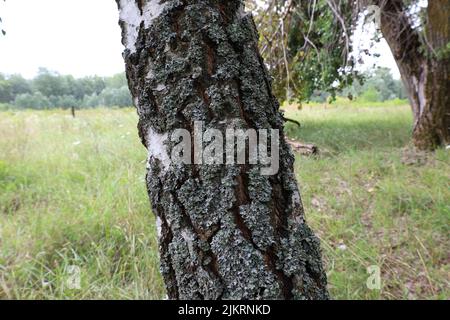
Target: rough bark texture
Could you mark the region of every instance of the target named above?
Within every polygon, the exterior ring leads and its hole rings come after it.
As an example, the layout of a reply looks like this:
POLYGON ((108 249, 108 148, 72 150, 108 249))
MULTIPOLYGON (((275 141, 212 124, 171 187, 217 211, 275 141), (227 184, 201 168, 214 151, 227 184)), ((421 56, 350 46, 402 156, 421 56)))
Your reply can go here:
POLYGON ((305 222, 303 209, 293 169, 294 157, 282 133, 283 123, 278 104, 271 92, 271 82, 257 48, 258 36, 251 16, 244 13, 240 1, 187 0, 151 1, 118 0, 124 44, 128 47, 124 53, 129 84, 139 115, 139 132, 143 143, 149 151, 147 185, 159 231, 161 268, 169 299, 327 299, 326 278, 322 266, 319 242, 305 222), (273 176, 261 176, 258 165, 168 165, 167 158, 172 144, 160 144, 174 129, 185 128, 193 134, 193 121, 204 121, 206 128, 224 128, 232 123, 235 128, 280 129, 280 172, 273 176), (127 13, 137 9, 142 16, 157 12, 151 21, 134 22, 127 13), (129 32, 137 24, 137 37, 129 32))
POLYGON ((433 149, 439 146, 450 144, 450 61, 448 53, 442 57, 442 53, 450 41, 450 0, 436 0, 428 1, 428 9, 426 29, 426 48, 422 43, 417 30, 412 27, 410 18, 406 15, 406 7, 403 0, 380 0, 375 2, 382 7, 381 24, 381 30, 392 51, 401 73, 403 81, 408 92, 414 116, 413 142, 420 149, 433 149))

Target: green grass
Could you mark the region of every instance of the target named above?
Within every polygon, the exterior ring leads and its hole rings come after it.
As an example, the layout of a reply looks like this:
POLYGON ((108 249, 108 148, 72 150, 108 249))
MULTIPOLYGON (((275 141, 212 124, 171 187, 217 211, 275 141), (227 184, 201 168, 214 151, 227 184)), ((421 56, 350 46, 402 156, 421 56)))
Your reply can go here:
POLYGON ((163 296, 163 286, 159 273, 155 227, 144 185, 145 151, 136 137, 136 114, 131 109, 125 111, 101 110, 79 112, 78 117, 73 119, 64 112, 47 111, 33 112, 1 113, 0 122, 0 298, 158 298, 163 296), (72 290, 66 286, 68 268, 71 264, 81 267, 82 290, 72 290))
MULTIPOLYGON (((164 288, 159 272, 154 219, 150 210, 144 182, 146 152, 137 138, 135 110, 96 109, 80 111, 74 120, 66 111, 44 111, 0 112, 0 298, 49 299, 79 298, 144 299, 164 298, 164 288), (81 274, 81 290, 73 289, 67 286, 72 265, 79 266, 81 274)), ((302 141, 315 143, 325 152, 317 158, 298 157, 296 167, 309 222, 320 237, 332 296, 336 299, 450 298, 449 280, 450 158, 449 151, 441 150, 432 155, 408 154, 402 149, 409 141, 411 122, 410 112, 406 106, 347 107, 316 106, 299 111, 288 109, 287 116, 301 121, 303 128, 287 127, 287 134, 302 141), (375 264, 381 268, 382 290, 370 290, 366 287, 367 267, 375 264), (410 165, 404 164, 405 156, 409 161, 410 165)))
POLYGON ((297 157, 296 167, 309 222, 321 238, 332 296, 337 299, 416 299, 449 298, 449 257, 450 187, 450 153, 440 149, 434 154, 415 153, 404 147, 409 143, 412 120, 408 106, 364 107, 344 107, 316 106, 299 111, 288 109, 286 116, 301 121, 302 129, 289 125, 287 131, 290 136, 302 141, 316 144, 327 152, 317 158, 297 157), (368 290, 366 284, 368 267, 374 265, 381 268, 382 290, 368 290))

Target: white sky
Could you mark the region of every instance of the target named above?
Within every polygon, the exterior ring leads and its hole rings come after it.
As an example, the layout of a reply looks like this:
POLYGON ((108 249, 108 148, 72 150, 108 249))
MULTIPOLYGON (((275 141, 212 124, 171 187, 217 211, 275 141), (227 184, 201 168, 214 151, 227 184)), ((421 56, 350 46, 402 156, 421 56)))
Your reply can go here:
POLYGON ((110 75, 124 71, 124 64, 121 54, 123 49, 118 21, 118 13, 117 6, 114 0, 5 0, 0 0, 0 16, 3 20, 2 27, 7 33, 5 37, 0 36, 0 73, 20 73, 26 77, 33 77, 40 66, 66 74, 72 74, 77 77, 96 74, 103 76, 110 75))
POLYGON ((356 69, 363 71, 373 69, 374 65, 382 67, 386 67, 390 69, 392 74, 396 79, 400 79, 400 73, 397 65, 388 44, 383 37, 380 42, 377 43, 371 40, 375 34, 377 26, 376 21, 363 23, 364 19, 361 17, 358 23, 355 31, 352 37, 352 42, 354 50, 352 54, 358 62, 358 58, 362 58, 363 64, 358 64, 356 69), (372 56, 367 56, 361 52, 367 48, 372 56), (381 55, 378 57, 373 56, 375 54, 381 55))
MULTIPOLYGON (((44 67, 62 74, 71 74, 77 77, 92 75, 106 76, 125 71, 121 54, 123 50, 120 38, 120 29, 118 25, 118 13, 116 4, 114 0, 8 0, 4 1, 0 0, 0 16, 4 22, 0 26, 7 31, 6 36, 0 36, 0 72, 8 74, 19 73, 28 78, 34 77, 39 67, 44 67)), ((391 68, 395 77, 399 77, 395 62, 385 41, 376 51, 382 54, 378 64, 391 68)), ((374 61, 366 61, 369 66, 374 61)))

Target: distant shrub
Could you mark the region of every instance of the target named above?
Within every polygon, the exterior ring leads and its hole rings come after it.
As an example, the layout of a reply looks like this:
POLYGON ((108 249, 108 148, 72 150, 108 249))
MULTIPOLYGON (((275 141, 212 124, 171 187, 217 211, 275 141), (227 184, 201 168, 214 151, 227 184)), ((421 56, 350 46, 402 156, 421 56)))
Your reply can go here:
POLYGON ((6 103, 0 103, 0 111, 6 111, 11 109, 14 107, 10 104, 6 103))
POLYGON ((53 107, 53 105, 49 98, 48 98, 41 93, 41 92, 38 91, 32 94, 29 93, 23 94, 18 95, 15 99, 14 104, 15 106, 20 108, 39 109, 45 109, 53 107))
POLYGON ((63 108, 63 109, 68 108, 80 106, 81 102, 82 101, 77 100, 73 95, 65 95, 56 97, 55 98, 52 104, 56 107, 63 108))
POLYGON ((95 94, 89 95, 85 95, 81 104, 82 107, 85 108, 92 108, 96 107, 100 105, 100 99, 98 95, 94 93, 95 94))
POLYGON ((377 102, 382 101, 382 99, 379 92, 375 88, 371 87, 372 88, 368 88, 360 97, 361 100, 367 102, 377 102))
POLYGON ((123 107, 127 107, 132 105, 132 99, 128 87, 124 86, 118 89, 114 88, 108 88, 102 91, 99 97, 99 102, 101 106, 112 107, 112 106, 123 107))

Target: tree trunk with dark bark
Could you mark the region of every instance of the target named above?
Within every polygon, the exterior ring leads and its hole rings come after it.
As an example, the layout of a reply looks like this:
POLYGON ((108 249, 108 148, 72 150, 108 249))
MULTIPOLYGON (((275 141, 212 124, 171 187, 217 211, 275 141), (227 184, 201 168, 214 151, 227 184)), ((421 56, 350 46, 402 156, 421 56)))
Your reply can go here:
POLYGON ((403 0, 395 0, 389 1, 381 0, 375 2, 381 6, 381 30, 391 49, 401 73, 402 79, 408 92, 414 117, 413 142, 420 149, 431 149, 450 144, 450 56, 448 46, 450 42, 450 0, 438 0, 428 1, 426 29, 424 33, 426 40, 421 42, 419 33, 412 25, 412 20, 408 17, 406 7, 403 0))
MULTIPOLYGON (((258 37, 252 17, 244 13, 241 1, 195 0, 118 0, 128 81, 139 116, 138 127, 141 139, 149 152, 147 182, 148 191, 157 222, 162 273, 169 299, 327 299, 326 278, 322 265, 319 242, 305 222, 304 213, 293 169, 294 157, 283 135, 283 119, 278 110, 279 106, 271 91, 271 82, 258 51, 258 37), (174 130, 184 128, 194 137, 195 121, 203 121, 204 129, 217 128, 224 134, 227 126, 244 129, 280 129, 279 148, 280 155, 279 171, 272 176, 261 175, 260 164, 225 165, 175 164, 168 159, 174 144, 169 138, 174 130)), ((190 156, 195 157, 196 149, 190 156)))

